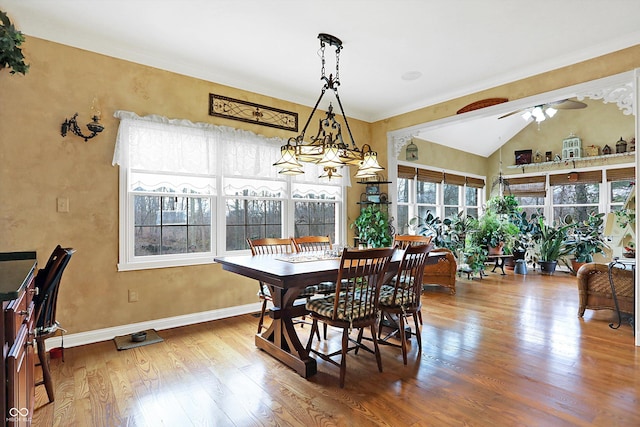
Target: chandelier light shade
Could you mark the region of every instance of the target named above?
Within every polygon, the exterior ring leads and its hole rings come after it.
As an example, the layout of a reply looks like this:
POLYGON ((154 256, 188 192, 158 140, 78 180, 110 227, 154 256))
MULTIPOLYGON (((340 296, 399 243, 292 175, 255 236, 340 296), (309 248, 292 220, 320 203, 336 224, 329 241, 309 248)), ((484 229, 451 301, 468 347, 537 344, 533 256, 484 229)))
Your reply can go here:
POLYGON ((378 164, 376 152, 367 144, 363 145, 362 149, 358 148, 352 134, 338 92, 339 82, 339 59, 342 43, 340 39, 329 34, 321 33, 319 35, 322 66, 321 71, 321 79, 324 83, 319 97, 304 127, 299 135, 288 140, 286 145, 281 147, 281 158, 272 165, 280 168, 279 174, 292 175, 304 173, 302 163, 313 163, 323 166, 323 173, 320 177, 329 179, 343 177, 337 170, 345 166, 358 166, 358 171, 356 176, 360 178, 375 177, 376 173, 385 169, 378 164), (305 141, 305 134, 324 95, 327 90, 333 91, 348 134, 349 142, 344 141, 342 133, 342 126, 336 119, 331 102, 324 117, 318 120, 318 132, 305 141), (325 50, 327 45, 335 47, 336 67, 335 74, 325 75, 325 50))

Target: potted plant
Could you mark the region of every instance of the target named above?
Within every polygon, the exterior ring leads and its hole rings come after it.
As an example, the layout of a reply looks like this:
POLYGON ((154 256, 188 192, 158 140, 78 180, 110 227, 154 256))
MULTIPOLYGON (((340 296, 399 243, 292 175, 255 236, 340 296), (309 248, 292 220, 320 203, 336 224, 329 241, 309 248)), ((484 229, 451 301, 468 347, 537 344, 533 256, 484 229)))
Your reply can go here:
POLYGON ((536 243, 537 253, 537 261, 540 266, 542 274, 550 275, 554 273, 557 265, 558 259, 571 253, 565 245, 567 238, 567 231, 573 224, 553 225, 545 224, 544 217, 540 216, 538 219, 539 234, 533 238, 537 239, 536 243))
POLYGON ((356 226, 358 239, 361 244, 365 244, 369 247, 378 248, 391 246, 392 240, 390 229, 390 222, 388 214, 375 205, 369 205, 361 210, 361 213, 351 225, 352 228, 356 226))
POLYGON ((507 216, 502 214, 498 214, 491 210, 487 210, 479 219, 475 220, 472 234, 474 243, 487 248, 490 254, 511 253, 515 239, 519 232, 518 227, 509 221, 507 216))
POLYGON ((12 23, 6 13, 0 10, 0 21, 2 25, 0 25, 0 69, 8 68, 11 74, 19 73, 26 74, 30 66, 25 63, 23 54, 20 46, 24 41, 24 36, 12 23))
POLYGON ((571 264, 565 263, 572 273, 576 275, 578 269, 585 263, 593 262, 593 255, 597 253, 604 253, 604 249, 608 247, 603 233, 605 213, 590 213, 587 219, 581 222, 574 223, 568 230, 568 234, 565 246, 568 252, 574 256, 571 260, 571 264))

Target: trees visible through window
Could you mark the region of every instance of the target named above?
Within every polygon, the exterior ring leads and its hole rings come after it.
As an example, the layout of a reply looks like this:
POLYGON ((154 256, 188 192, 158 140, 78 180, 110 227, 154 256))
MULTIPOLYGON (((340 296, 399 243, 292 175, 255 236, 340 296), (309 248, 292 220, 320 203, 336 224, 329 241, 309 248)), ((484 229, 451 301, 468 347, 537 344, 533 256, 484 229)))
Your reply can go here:
POLYGON ((322 182, 318 177, 323 173, 317 165, 305 165, 305 174, 292 177, 280 175, 272 165, 280 156, 281 139, 270 139, 242 130, 152 116, 140 117, 132 113, 117 112, 115 116, 121 119, 114 160, 120 167, 121 186, 120 241, 120 270, 211 263, 215 254, 247 250, 247 239, 310 235, 329 235, 335 241, 342 240, 343 182, 335 180, 322 182))

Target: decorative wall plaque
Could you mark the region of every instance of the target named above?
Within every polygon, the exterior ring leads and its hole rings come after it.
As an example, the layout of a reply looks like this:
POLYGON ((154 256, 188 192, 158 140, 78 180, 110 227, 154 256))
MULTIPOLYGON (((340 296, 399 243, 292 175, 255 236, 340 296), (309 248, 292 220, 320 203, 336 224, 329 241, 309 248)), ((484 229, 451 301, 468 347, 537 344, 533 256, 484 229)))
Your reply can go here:
POLYGON ((298 113, 287 111, 258 104, 210 93, 209 106, 209 115, 250 123, 297 132, 298 130, 298 113))

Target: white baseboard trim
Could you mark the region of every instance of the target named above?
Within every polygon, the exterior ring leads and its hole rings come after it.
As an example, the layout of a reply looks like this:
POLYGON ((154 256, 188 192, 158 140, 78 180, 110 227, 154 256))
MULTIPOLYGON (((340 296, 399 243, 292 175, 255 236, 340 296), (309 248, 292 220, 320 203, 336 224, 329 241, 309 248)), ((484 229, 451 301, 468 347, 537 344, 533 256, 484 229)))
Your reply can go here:
POLYGON ((159 319, 84 332, 72 334, 65 334, 64 337, 58 336, 47 339, 45 343, 47 350, 58 347, 62 347, 64 340, 64 347, 67 348, 104 341, 112 339, 116 336, 121 336, 148 329, 152 329, 161 330, 226 318, 245 314, 259 312, 261 308, 261 303, 254 303, 245 305, 178 316, 167 318, 159 319))

